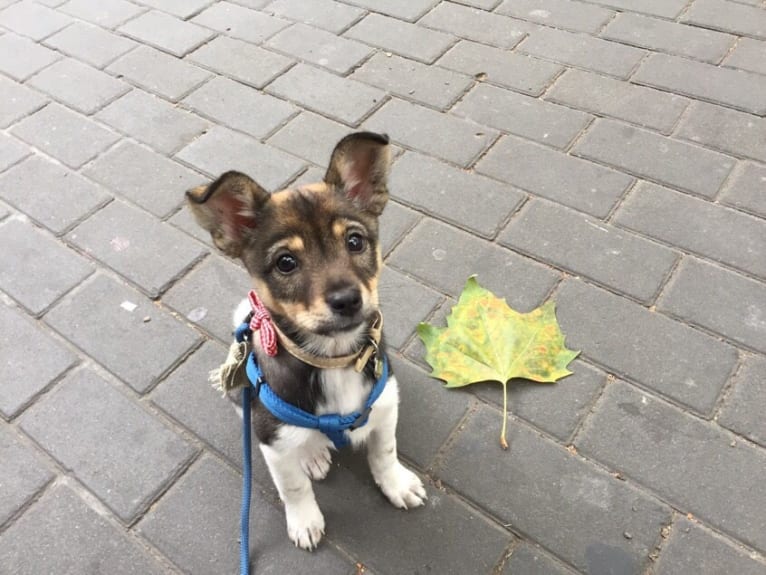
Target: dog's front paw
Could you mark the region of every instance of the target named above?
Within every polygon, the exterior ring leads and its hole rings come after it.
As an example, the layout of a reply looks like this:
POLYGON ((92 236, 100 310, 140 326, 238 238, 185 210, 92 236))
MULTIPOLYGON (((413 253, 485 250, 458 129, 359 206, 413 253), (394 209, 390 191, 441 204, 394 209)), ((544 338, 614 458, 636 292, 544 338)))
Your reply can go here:
POLYGON ((310 551, 316 548, 321 540, 325 527, 324 517, 315 501, 311 501, 295 505, 286 506, 286 518, 288 535, 295 545, 304 549, 310 551))
POLYGON ((323 447, 315 451, 308 452, 301 457, 300 462, 301 467, 308 477, 314 480, 321 480, 325 478, 329 471, 331 463, 331 456, 330 451, 327 447, 323 447))
POLYGON ((427 497, 426 492, 420 479, 411 471, 405 468, 399 461, 388 470, 382 473, 376 480, 382 491, 394 506, 403 509, 408 509, 420 506, 424 504, 427 497))

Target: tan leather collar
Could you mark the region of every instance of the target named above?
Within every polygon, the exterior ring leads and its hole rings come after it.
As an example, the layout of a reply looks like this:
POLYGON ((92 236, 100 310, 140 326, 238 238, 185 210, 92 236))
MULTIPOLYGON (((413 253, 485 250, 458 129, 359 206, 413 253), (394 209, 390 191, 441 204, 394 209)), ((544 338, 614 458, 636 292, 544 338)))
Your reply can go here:
POLYGON ((356 371, 361 372, 373 356, 377 354, 382 333, 383 319, 382 315, 378 310, 369 328, 368 341, 364 346, 357 351, 348 355, 328 357, 320 356, 307 352, 282 332, 274 322, 274 327, 278 335, 280 345, 289 353, 301 361, 311 366, 323 369, 347 368, 353 364, 356 371))

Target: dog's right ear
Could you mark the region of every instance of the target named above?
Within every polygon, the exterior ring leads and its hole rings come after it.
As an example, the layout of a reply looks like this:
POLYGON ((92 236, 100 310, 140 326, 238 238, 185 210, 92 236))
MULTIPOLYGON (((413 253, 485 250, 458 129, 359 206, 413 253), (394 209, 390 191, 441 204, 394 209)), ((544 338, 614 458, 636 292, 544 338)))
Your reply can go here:
POLYGON ((248 235, 257 226, 257 213, 271 195, 245 174, 234 171, 229 171, 220 176, 216 181, 209 185, 196 187, 186 192, 188 204, 198 224, 209 232, 215 245, 228 256, 235 258, 240 257, 248 235))

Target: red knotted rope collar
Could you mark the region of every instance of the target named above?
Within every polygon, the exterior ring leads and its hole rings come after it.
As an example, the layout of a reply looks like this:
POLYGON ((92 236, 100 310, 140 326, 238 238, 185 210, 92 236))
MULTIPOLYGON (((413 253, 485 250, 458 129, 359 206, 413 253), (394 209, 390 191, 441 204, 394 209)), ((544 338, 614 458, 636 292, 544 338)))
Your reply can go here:
POLYGON ((263 303, 255 292, 251 290, 248 295, 252 310, 252 317, 249 325, 251 330, 259 333, 261 347, 268 356, 272 357, 277 355, 277 334, 270 315, 263 303))

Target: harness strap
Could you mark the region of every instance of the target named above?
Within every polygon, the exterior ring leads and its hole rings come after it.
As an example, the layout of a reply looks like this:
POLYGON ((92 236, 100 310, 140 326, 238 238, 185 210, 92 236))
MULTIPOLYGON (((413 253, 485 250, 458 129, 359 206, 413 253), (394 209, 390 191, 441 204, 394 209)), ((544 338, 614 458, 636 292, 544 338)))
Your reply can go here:
POLYGON ((386 357, 382 357, 382 373, 373 385, 369 396, 361 412, 356 411, 349 414, 330 414, 316 415, 309 413, 282 399, 263 379, 261 370, 257 363, 254 353, 250 352, 247 360, 246 371, 251 384, 256 387, 259 400, 273 415, 285 423, 303 428, 317 429, 326 435, 338 450, 351 442, 344 431, 357 429, 366 424, 373 404, 381 395, 385 387, 389 373, 388 361, 386 357))

